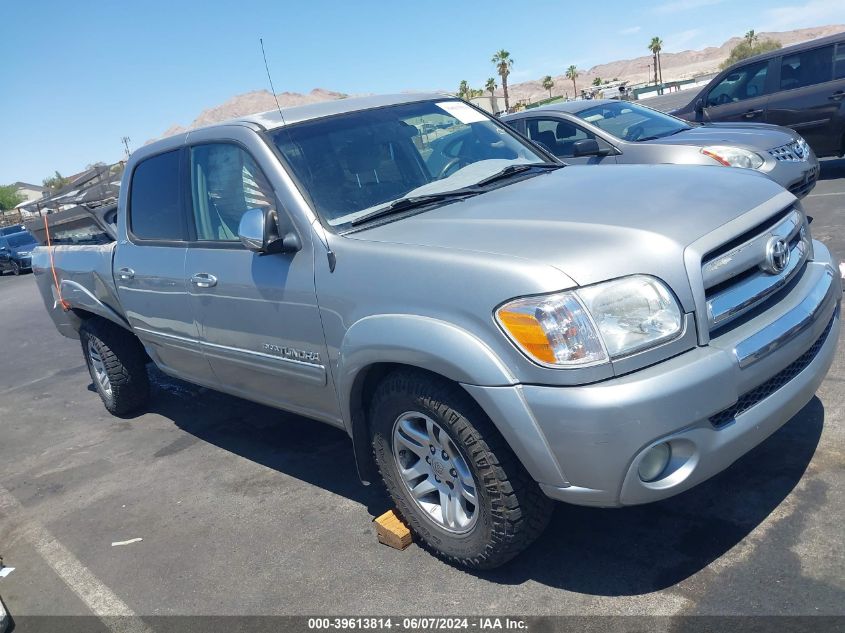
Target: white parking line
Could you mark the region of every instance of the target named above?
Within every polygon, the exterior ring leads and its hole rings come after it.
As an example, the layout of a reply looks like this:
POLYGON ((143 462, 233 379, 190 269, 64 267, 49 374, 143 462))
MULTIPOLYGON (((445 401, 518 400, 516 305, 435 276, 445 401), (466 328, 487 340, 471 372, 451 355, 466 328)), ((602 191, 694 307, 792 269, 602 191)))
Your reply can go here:
POLYGON ((806 197, 823 197, 830 196, 845 195, 845 191, 841 192, 837 192, 817 193, 810 194, 806 197))
MULTIPOLYGON (((93 613, 100 617, 107 628, 115 633, 153 633, 130 608, 112 591, 105 585, 44 527, 34 520, 26 520, 22 506, 4 487, 0 486, 0 510, 11 515, 16 515, 22 520, 21 527, 25 538, 56 573, 93 613)), ((18 573, 25 573, 23 569, 18 568, 18 573)))

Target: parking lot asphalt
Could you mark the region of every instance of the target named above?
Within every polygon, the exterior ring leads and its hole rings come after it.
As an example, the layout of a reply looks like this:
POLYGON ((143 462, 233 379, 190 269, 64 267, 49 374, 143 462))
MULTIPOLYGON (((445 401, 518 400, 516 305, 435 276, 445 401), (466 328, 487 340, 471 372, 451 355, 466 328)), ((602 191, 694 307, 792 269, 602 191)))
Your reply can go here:
MULTIPOLYGON (((380 488, 358 483, 348 437, 334 428, 154 374, 155 384, 150 411, 127 420, 109 416, 94 391, 77 342, 57 335, 41 303, 32 275, 0 278, 0 556, 16 570, 0 581, 0 595, 12 616, 97 613, 153 615, 196 614, 736 614, 845 614, 845 350, 842 340, 835 363, 815 398, 778 432, 723 473, 680 496, 650 505, 616 510, 558 505, 549 529, 527 552, 503 569, 473 574, 445 565, 415 545, 401 552, 377 544, 371 520, 391 506, 380 488), (115 546, 111 543, 137 538, 142 541, 115 546)), ((822 179, 805 203, 815 235, 845 261, 845 160, 823 162, 822 179)))

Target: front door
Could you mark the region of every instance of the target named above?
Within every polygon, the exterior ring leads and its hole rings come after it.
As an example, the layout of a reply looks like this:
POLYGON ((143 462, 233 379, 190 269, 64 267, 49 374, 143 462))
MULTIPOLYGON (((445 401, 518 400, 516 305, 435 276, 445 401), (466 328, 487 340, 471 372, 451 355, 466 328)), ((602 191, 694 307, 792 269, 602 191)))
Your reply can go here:
POLYGON ((602 138, 565 118, 549 116, 535 116, 525 118, 526 133, 530 139, 541 144, 557 157, 567 163, 591 165, 616 163, 613 147, 602 138), (586 139, 596 139, 600 149, 607 150, 607 155, 574 156, 574 142, 586 139))
POLYGON ((198 330, 194 322, 185 280, 185 259, 187 248, 187 223, 182 202, 181 173, 182 150, 176 149, 141 160, 135 168, 130 181, 125 225, 120 232, 121 238, 114 257, 114 277, 121 305, 134 331, 156 362, 164 371, 193 382, 213 386, 214 382, 209 365, 199 347, 198 330))
POLYGON ((818 155, 838 154, 841 145, 841 136, 833 131, 833 120, 837 115, 844 97, 845 79, 837 79, 834 75, 834 44, 794 53, 780 57, 777 91, 771 96, 766 119, 768 123, 790 127, 803 136, 818 155))
POLYGON ((764 122, 768 100, 771 60, 765 60, 743 66, 729 72, 708 93, 705 97, 703 121, 719 122, 733 121, 750 122, 764 122))
POLYGON ((303 249, 294 253, 262 255, 246 249, 238 239, 238 228, 241 216, 249 208, 275 208, 282 224, 290 222, 263 170, 243 146, 232 142, 208 142, 189 147, 191 199, 196 237, 187 251, 186 275, 193 311, 200 329, 200 342, 223 391, 328 421, 338 422, 337 403, 328 374, 327 353, 316 299, 311 235, 300 235, 303 249))

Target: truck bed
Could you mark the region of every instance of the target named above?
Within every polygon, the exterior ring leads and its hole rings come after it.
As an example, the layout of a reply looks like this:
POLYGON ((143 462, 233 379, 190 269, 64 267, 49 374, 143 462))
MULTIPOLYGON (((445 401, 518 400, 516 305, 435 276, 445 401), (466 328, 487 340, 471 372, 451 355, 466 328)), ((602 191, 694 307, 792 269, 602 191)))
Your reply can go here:
POLYGON ((108 244, 39 246, 32 253, 33 273, 48 312, 60 333, 71 338, 78 338, 78 329, 83 310, 102 316, 126 327, 126 321, 118 300, 112 269, 115 241, 108 244), (65 311, 59 299, 69 300, 75 305, 75 311, 65 311), (55 269, 55 280, 51 269, 50 254, 52 250, 55 269), (62 297, 55 286, 57 280, 62 297))

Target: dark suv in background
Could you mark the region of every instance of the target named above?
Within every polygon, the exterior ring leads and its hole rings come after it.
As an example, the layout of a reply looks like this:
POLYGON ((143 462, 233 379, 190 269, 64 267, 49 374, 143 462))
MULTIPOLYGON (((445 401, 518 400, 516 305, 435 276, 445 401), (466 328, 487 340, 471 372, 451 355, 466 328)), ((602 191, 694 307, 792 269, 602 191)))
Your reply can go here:
POLYGON ((717 76, 685 106, 671 112, 675 116, 696 122, 737 121, 762 122, 789 127, 801 134, 818 157, 845 155, 845 32, 835 35, 799 44, 746 59, 730 67, 717 76))
POLYGON ((25 230, 20 230, 16 232, 0 236, 0 273, 11 272, 17 276, 22 270, 31 270, 32 266, 31 261, 31 251, 39 244, 34 236, 29 232, 25 230))

